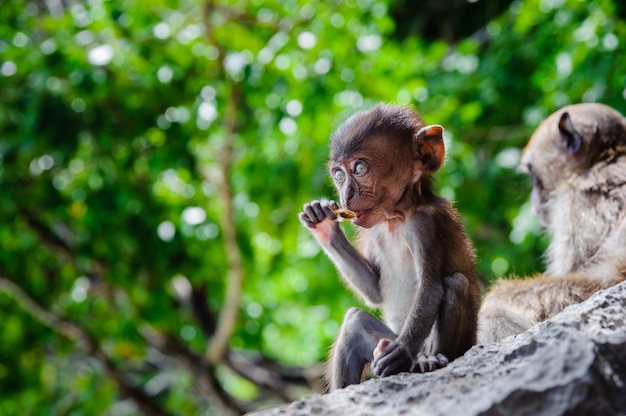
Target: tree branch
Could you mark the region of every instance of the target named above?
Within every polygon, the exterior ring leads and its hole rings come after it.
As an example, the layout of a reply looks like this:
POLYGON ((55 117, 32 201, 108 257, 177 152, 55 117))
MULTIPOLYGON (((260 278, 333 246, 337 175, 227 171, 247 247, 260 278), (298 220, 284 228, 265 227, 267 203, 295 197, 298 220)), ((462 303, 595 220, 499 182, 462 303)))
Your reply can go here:
MULTIPOLYGON (((229 179, 232 160, 232 149, 234 140, 239 128, 237 120, 237 116, 240 109, 242 92, 240 85, 236 84, 231 87, 225 115, 226 138, 218 156, 218 163, 219 169, 212 175, 218 189, 218 193, 223 205, 223 213, 221 222, 228 265, 228 273, 226 277, 227 286, 225 299, 225 303, 220 314, 215 332, 205 354, 205 358, 212 366, 222 360, 235 327, 238 316, 244 276, 242 254, 237 242, 237 232, 234 218, 232 201, 233 197, 229 179)), ((224 49, 216 42, 210 22, 210 15, 215 7, 212 1, 208 1, 205 8, 205 20, 210 41, 215 44, 219 51, 218 63, 224 80, 227 80, 224 71, 224 49)))
POLYGON ((143 324, 140 332, 150 345, 154 347, 162 353, 175 359, 195 376, 196 383, 201 393, 219 406, 222 414, 227 415, 238 415, 251 410, 242 402, 235 399, 226 392, 221 386, 214 375, 214 368, 206 363, 201 357, 195 354, 183 343, 178 339, 170 334, 159 332, 147 324, 143 324))
POLYGON ((85 350, 102 364, 106 372, 116 383, 122 396, 134 401, 143 412, 150 415, 163 416, 171 416, 155 400, 139 387, 133 386, 126 382, 122 374, 115 366, 113 362, 101 348, 95 337, 79 326, 50 312, 42 307, 10 279, 0 277, 0 292, 4 292, 14 299, 23 310, 56 333, 75 343, 85 350))
MULTIPOLYGON (((11 294, 25 310, 47 326, 63 336, 78 343, 100 361, 107 372, 117 383, 122 395, 126 397, 140 397, 144 392, 125 383, 121 373, 115 369, 113 362, 97 348, 93 349, 94 338, 75 325, 65 321, 41 307, 10 280, 4 278, 0 283, 0 291, 5 291, 11 294)), ((195 377, 195 382, 202 394, 218 405, 221 409, 223 414, 241 414, 248 410, 245 405, 235 399, 224 390, 215 377, 213 366, 207 366, 201 357, 195 356, 180 343, 174 343, 171 335, 160 335, 162 342, 156 342, 156 331, 151 331, 152 336, 146 336, 145 328, 150 327, 147 323, 142 326, 145 339, 166 355, 170 355, 181 363, 181 357, 185 357, 184 364, 195 377)), ((42 222, 34 212, 28 212, 25 217, 30 228, 48 248, 66 261, 75 262, 75 254, 69 244, 59 237, 42 222)), ((215 321, 214 314, 206 308, 206 298, 203 288, 192 290, 191 304, 194 314, 198 314, 204 330, 211 336, 215 330, 215 321)), ((99 269, 106 268, 97 260, 93 265, 99 269)), ((147 414, 160 414, 148 409, 147 414)))
POLYGON ((24 210, 23 215, 29 228, 36 233, 45 246, 58 255, 64 260, 69 261, 73 260, 74 254, 72 249, 66 240, 63 239, 56 234, 45 224, 39 219, 37 214, 30 210, 24 210))
POLYGON ((229 340, 235 328, 238 316, 244 276, 242 254, 237 242, 237 232, 234 217, 232 201, 233 197, 229 181, 231 162, 232 142, 237 129, 235 120, 239 105, 239 89, 235 85, 230 92, 231 104, 226 122, 228 138, 221 150, 219 157, 219 172, 213 176, 217 186, 219 195, 223 205, 223 213, 221 222, 228 265, 228 272, 226 278, 227 286, 225 300, 213 337, 205 356, 209 363, 214 364, 222 359, 227 348, 229 340))

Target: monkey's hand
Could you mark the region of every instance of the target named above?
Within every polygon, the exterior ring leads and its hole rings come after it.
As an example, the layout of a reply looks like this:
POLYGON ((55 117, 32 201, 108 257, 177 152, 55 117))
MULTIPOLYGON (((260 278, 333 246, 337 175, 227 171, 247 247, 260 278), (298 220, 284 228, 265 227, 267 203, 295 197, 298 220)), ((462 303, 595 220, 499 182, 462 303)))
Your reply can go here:
POLYGON ((444 367, 450 362, 444 355, 440 353, 434 354, 428 354, 420 352, 409 370, 412 372, 422 373, 431 372, 444 367))
POLYGON ((337 216, 333 211, 339 209, 338 205, 333 201, 322 200, 318 201, 316 200, 304 205, 303 210, 299 215, 300 222, 309 229, 313 234, 318 242, 322 245, 329 245, 334 234, 343 232, 342 231, 337 221, 337 216))
POLYGON ((387 339, 381 339, 375 350, 375 356, 372 362, 371 368, 374 374, 380 377, 383 377, 409 371, 412 365, 413 361, 408 351, 404 345, 396 341, 392 341, 387 339))

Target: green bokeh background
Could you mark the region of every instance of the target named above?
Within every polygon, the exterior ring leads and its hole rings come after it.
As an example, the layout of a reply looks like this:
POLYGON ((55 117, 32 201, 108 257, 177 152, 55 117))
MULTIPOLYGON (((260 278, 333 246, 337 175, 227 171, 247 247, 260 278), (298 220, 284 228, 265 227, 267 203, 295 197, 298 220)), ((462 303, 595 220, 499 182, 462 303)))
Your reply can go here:
POLYGON ((428 123, 444 125, 448 158, 435 183, 441 195, 454 200, 477 251, 480 272, 487 282, 503 275, 529 275, 543 270, 541 254, 548 243, 528 205, 529 180, 515 171, 520 152, 535 127, 546 116, 565 104, 598 101, 626 111, 626 7, 618 0, 414 1, 360 0, 317 2, 290 0, 208 1, 192 0, 68 0, 46 1, 4 0, 0 14, 0 415, 180 414, 235 414, 310 394, 346 308, 360 304, 339 281, 335 269, 296 218, 301 205, 311 199, 335 195, 325 169, 328 134, 353 112, 381 101, 413 105, 428 123), (243 284, 227 355, 209 365, 204 357, 226 300, 225 292, 241 258, 243 284), (267 372, 261 377, 270 387, 251 375, 254 369, 267 372))

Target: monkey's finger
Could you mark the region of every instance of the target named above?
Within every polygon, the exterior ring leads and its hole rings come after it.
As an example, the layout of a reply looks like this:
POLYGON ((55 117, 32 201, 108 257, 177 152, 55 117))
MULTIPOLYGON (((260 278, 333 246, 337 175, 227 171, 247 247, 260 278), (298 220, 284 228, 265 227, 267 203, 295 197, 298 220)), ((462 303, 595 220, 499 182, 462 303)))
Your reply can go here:
POLYGON ((315 203, 311 204, 312 208, 315 213, 315 214, 319 221, 325 220, 326 216, 326 215, 324 211, 323 206, 319 201, 315 201, 315 203))
POLYGON ((321 213, 321 209, 319 206, 319 202, 315 201, 313 203, 305 205, 304 210, 304 211, 312 222, 317 223, 321 222, 324 218, 324 217, 321 213), (316 210, 315 208, 316 204, 318 209, 316 210), (320 214, 318 216, 318 212, 319 210, 320 214))
POLYGON ((411 371, 414 372, 422 373, 426 372, 426 359, 424 355, 420 353, 420 354, 417 355, 415 362, 412 366, 411 371))
POLYGON ((316 223, 310 220, 309 216, 305 213, 300 213, 299 215, 299 219, 302 224, 309 228, 315 228, 316 224, 316 223))
POLYGON ((381 356, 383 354, 378 354, 373 360, 371 364, 371 369, 374 374, 380 377, 382 372, 385 368, 385 366, 381 356))
POLYGON ((331 218, 329 219, 336 220, 337 218, 337 216, 330 207, 329 205, 325 204, 326 205, 322 205, 322 209, 326 217, 331 218))
POLYGON ((380 350, 375 359, 373 365, 379 365, 383 364, 388 361, 394 357, 400 352, 401 352, 399 346, 396 344, 391 344, 380 350))
POLYGON ((417 361, 416 363, 418 368, 418 372, 423 373, 434 371, 434 368, 431 369, 431 363, 426 355, 419 353, 417 357, 417 361))
POLYGON ((328 202, 329 207, 334 211, 335 210, 339 209, 339 207, 337 203, 334 201, 332 200, 328 202))
POLYGON ((380 354, 374 361, 372 364, 372 371, 377 375, 383 377, 389 375, 396 374, 403 371, 408 371, 410 366, 410 359, 407 353, 401 347, 392 344, 383 350, 380 354))
POLYGON ((438 368, 442 368, 447 366, 449 363, 449 361, 446 356, 440 353, 439 352, 436 356, 438 363, 438 368))
POLYGON ((387 362, 385 366, 382 369, 380 365, 377 373, 375 371, 375 374, 381 377, 384 377, 408 371, 410 366, 410 360, 408 360, 408 357, 398 357, 395 360, 387 362))
POLYGON ((414 371, 423 373, 435 371, 436 369, 445 367, 448 362, 447 358, 443 354, 431 355, 420 353, 417 356, 416 364, 413 365, 411 371, 414 371), (419 368, 414 368, 417 366, 419 368))

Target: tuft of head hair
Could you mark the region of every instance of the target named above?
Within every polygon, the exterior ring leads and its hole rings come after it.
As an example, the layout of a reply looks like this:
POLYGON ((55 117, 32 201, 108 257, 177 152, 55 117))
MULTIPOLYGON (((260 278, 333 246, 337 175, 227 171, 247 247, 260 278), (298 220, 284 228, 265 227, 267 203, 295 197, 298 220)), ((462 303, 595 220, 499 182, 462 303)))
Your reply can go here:
POLYGON ((376 137, 406 141, 411 141, 416 132, 425 125, 422 119, 409 107, 381 103, 369 110, 361 111, 351 116, 331 135, 330 146, 330 161, 335 162, 351 157, 358 152, 364 142, 371 138, 376 137))

